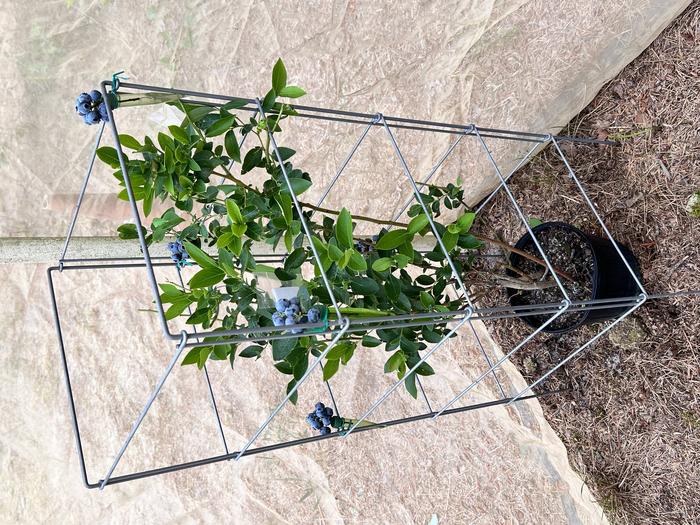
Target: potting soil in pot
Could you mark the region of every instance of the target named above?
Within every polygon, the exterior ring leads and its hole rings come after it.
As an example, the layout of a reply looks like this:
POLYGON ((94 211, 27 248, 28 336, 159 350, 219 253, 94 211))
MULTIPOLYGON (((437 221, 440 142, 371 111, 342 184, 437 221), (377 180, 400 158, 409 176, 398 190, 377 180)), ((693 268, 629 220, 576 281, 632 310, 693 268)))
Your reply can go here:
MULTIPOLYGON (((575 232, 558 228, 547 228, 537 232, 536 237, 554 268, 569 275, 571 279, 560 276, 560 280, 571 301, 587 301, 592 299, 592 283, 594 268, 594 256, 588 243, 575 232)), ((543 289, 527 290, 519 290, 517 293, 526 304, 560 303, 564 298, 558 286, 554 285, 543 289)), ((540 265, 514 253, 512 259, 514 267, 530 276, 534 281, 549 281, 554 282, 549 271, 540 265)), ((547 326, 554 330, 564 329, 579 322, 586 313, 574 313, 561 316, 547 326)), ((542 257, 534 243, 529 243, 523 250, 539 258, 542 257)), ((535 323, 544 323, 552 314, 530 316, 535 323)))

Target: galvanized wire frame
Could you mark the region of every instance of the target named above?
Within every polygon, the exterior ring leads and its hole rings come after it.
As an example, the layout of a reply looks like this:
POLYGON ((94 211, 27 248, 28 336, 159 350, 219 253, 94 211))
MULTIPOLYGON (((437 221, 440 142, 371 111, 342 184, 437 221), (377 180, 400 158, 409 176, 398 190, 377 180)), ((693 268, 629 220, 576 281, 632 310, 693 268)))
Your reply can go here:
MULTIPOLYGON (((328 345, 240 450, 230 452, 206 366, 203 373, 224 451, 221 455, 113 477, 115 469, 185 348, 252 342, 266 343, 273 340, 301 337, 288 331, 294 326, 253 328, 213 331, 192 331, 171 332, 161 302, 154 267, 175 267, 166 257, 151 257, 141 227, 142 223, 119 138, 113 111, 108 106, 109 126, 112 134, 143 256, 142 262, 132 258, 65 258, 91 174, 105 124, 100 126, 58 263, 47 271, 51 301, 83 483, 88 488, 103 488, 109 485, 147 477, 288 447, 442 416, 530 399, 552 393, 527 394, 648 300, 700 294, 698 290, 673 292, 649 295, 625 258, 562 152, 559 143, 566 141, 605 144, 613 143, 587 138, 555 137, 551 135, 446 123, 295 105, 296 117, 337 122, 361 126, 362 132, 318 201, 318 207, 322 204, 372 128, 384 130, 414 195, 393 218, 398 219, 415 200, 426 212, 430 227, 451 270, 456 292, 466 303, 465 309, 447 312, 418 312, 393 316, 350 318, 343 316, 313 242, 308 243, 338 319, 327 323, 307 323, 303 328, 322 328, 316 335, 330 339, 328 345), (86 468, 54 284, 54 272, 121 268, 145 268, 162 330, 167 340, 177 341, 174 352, 105 475, 97 482, 90 481, 86 468), (477 215, 500 190, 505 191, 523 225, 528 232, 564 298, 561 303, 480 308, 473 303, 457 269, 439 235, 436 226, 421 197, 418 185, 428 182, 466 136, 478 141, 500 181, 499 185, 476 210, 477 215), (256 440, 316 368, 322 369, 322 361, 344 334, 382 329, 456 323, 404 376, 381 394, 349 430, 262 446, 252 447, 256 440), (508 181, 539 149, 549 143, 553 145, 587 204, 627 267, 640 290, 639 296, 587 301, 571 301, 545 253, 532 231, 522 209, 508 187, 508 181), (365 421, 397 388, 467 322, 486 364, 486 369, 469 385, 438 410, 433 409, 421 382, 416 381, 428 409, 428 413, 369 424, 365 421), (507 396, 495 372, 501 365, 551 323, 566 312, 591 310, 612 307, 628 307, 624 313, 521 392, 507 396), (472 323, 477 320, 483 321, 534 315, 552 315, 494 364, 489 358, 472 323), (457 136, 427 175, 417 184, 391 129, 404 129, 457 136), (485 142, 484 138, 531 143, 531 147, 508 175, 504 176, 485 142), (491 374, 501 394, 501 399, 453 408, 455 404, 491 374), (216 341, 204 341, 208 337, 217 337, 216 341)), ((123 82, 119 87, 137 91, 163 92, 180 95, 182 102, 215 106, 234 100, 246 100, 246 105, 239 109, 266 117, 260 100, 123 82)), ((275 139, 271 134, 271 146, 280 164, 282 176, 289 189, 306 237, 311 237, 311 232, 292 187, 275 139)), ((283 263, 286 254, 274 255, 255 255, 260 262, 283 263)), ((325 381, 336 413, 338 408, 330 383, 325 381)), ((106 99, 109 81, 101 83, 102 96, 106 99)), ((184 285, 178 268, 179 281, 184 285)))

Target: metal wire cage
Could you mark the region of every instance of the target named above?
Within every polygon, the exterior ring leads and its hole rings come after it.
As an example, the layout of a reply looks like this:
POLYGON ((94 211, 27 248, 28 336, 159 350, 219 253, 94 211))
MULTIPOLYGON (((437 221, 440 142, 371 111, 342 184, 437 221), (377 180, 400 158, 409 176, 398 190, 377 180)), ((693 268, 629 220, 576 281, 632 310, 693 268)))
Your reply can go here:
MULTIPOLYGON (((224 454, 113 477, 115 469, 184 350, 198 347, 245 342, 267 343, 273 340, 300 337, 289 332, 290 327, 253 327, 231 330, 174 332, 166 319, 154 267, 176 267, 181 282, 180 268, 161 257, 152 257, 141 226, 142 222, 121 146, 114 113, 109 108, 109 121, 100 125, 78 200, 73 213, 58 264, 47 269, 50 294, 82 478, 86 487, 95 488, 227 460, 238 460, 245 456, 326 439, 346 438, 351 434, 498 405, 506 405, 548 393, 533 394, 534 390, 558 369, 576 357, 608 331, 650 299, 697 293, 692 291, 650 295, 623 254, 567 160, 560 146, 561 142, 608 143, 592 139, 557 136, 430 121, 295 105, 296 118, 336 122, 359 128, 360 134, 319 199, 317 206, 322 204, 371 130, 375 127, 384 134, 400 165, 405 181, 414 196, 394 215, 397 220, 411 204, 417 204, 424 210, 435 238, 451 270, 456 296, 463 300, 464 309, 447 312, 418 312, 402 315, 350 318, 343 315, 313 243, 309 243, 337 319, 327 323, 308 323, 303 328, 317 328, 315 335, 329 341, 324 351, 311 362, 303 375, 239 450, 230 451, 219 414, 216 397, 205 364, 204 371, 210 400, 224 448, 224 454), (165 338, 176 343, 174 352, 111 464, 100 480, 92 483, 87 472, 54 283, 55 274, 65 271, 118 270, 123 268, 145 268, 159 321, 165 338), (498 192, 504 192, 558 287, 564 301, 521 307, 509 305, 487 308, 475 304, 438 232, 418 187, 429 182, 462 140, 474 140, 498 179, 499 185, 475 210, 478 216, 498 192), (423 353, 419 361, 399 380, 386 389, 347 430, 256 447, 254 443, 314 371, 322 367, 322 361, 345 334, 383 329, 421 326, 432 324, 450 325, 449 331, 423 353), (637 285, 638 294, 625 297, 574 302, 569 296, 548 256, 535 235, 521 206, 508 185, 510 179, 538 150, 550 144, 566 166, 569 176, 637 285), (92 258, 74 259, 66 257, 105 126, 110 126, 144 260, 92 258), (367 420, 404 381, 466 324, 484 360, 484 371, 442 407, 433 408, 418 378, 418 387, 429 411, 422 414, 368 424, 367 420), (558 318, 566 313, 612 307, 625 308, 621 316, 605 325, 590 339, 572 352, 526 388, 514 395, 507 396, 496 374, 497 369, 558 318), (495 362, 488 356, 473 322, 527 316, 534 313, 546 317, 545 321, 495 362), (451 137, 449 146, 428 173, 419 182, 415 179, 394 134, 398 128, 421 132, 445 134, 451 137), (530 148, 511 171, 504 175, 485 139, 525 142, 530 148), (501 397, 488 402, 455 407, 456 403, 490 375, 498 386, 501 397)), ((220 106, 234 99, 230 96, 121 82, 120 87, 138 92, 158 92, 176 94, 186 103, 220 106)), ((301 221, 303 233, 310 239, 311 232, 294 192, 275 138, 271 134, 271 147, 280 163, 282 173, 301 221)), ((265 113, 260 99, 249 99, 242 109, 264 117, 265 113)), ((258 256, 265 262, 281 264, 287 254, 258 256)), ((101 83, 102 95, 107 100, 108 81, 101 83)), ((333 403, 335 399, 330 383, 325 382, 333 403)))

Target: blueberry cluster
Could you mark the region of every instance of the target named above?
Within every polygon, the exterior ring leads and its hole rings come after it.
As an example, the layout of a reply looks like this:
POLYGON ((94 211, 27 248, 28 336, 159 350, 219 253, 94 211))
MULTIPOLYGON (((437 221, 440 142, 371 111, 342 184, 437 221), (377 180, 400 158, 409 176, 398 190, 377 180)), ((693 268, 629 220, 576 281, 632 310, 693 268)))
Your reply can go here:
POLYGON ((168 249, 171 254, 171 260, 176 263, 178 267, 185 266, 189 257, 188 253, 180 240, 176 240, 176 241, 168 243, 168 249))
POLYGON ((77 97, 75 109, 79 115, 83 117, 84 122, 89 125, 96 124, 103 120, 106 122, 109 121, 106 103, 103 99, 102 95, 98 90, 93 90, 88 93, 82 93, 77 97))
MULTIPOLYGON (((278 299, 275 305, 276 312, 272 314, 272 321, 275 327, 299 324, 303 324, 308 322, 312 323, 316 323, 320 321, 321 314, 319 309, 314 307, 309 309, 304 315, 302 312, 298 297, 294 297, 290 299, 278 299)), ((290 331, 295 334, 304 332, 302 328, 295 328, 290 331)))
POLYGON ((374 235, 369 239, 360 239, 355 242, 355 247, 358 252, 362 254, 367 254, 374 250, 374 244, 378 241, 379 235, 374 235))
POLYGON ((323 403, 319 402, 315 406, 315 410, 307 415, 306 420, 314 430, 318 430, 321 435, 328 435, 331 431, 331 427, 340 428, 343 419, 333 415, 333 409, 324 405, 323 403))

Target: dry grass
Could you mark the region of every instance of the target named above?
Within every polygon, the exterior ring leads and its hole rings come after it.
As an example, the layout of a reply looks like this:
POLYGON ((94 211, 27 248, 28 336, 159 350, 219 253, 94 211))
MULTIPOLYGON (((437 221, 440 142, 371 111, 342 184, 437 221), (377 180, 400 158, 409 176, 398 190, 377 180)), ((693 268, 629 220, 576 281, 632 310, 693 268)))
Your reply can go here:
MULTIPOLYGON (((570 387, 572 392, 542 399, 547 417, 568 448, 570 460, 587 481, 614 524, 700 523, 700 363, 698 359, 700 300, 683 298, 649 303, 578 358, 561 369, 546 384, 547 389, 570 387)), ((700 188, 700 1, 696 1, 647 50, 602 90, 589 107, 570 123, 567 134, 613 138, 622 142, 621 147, 567 145, 564 152, 583 182, 615 237, 632 248, 639 258, 648 292, 700 288, 700 220, 690 218, 684 208, 689 196, 700 188)), ((601 233, 572 182, 567 179, 565 167, 553 151, 547 150, 515 177, 513 188, 531 218, 568 221, 591 233, 601 233)), ((529 380, 537 377, 596 332, 590 327, 560 337, 543 336, 520 352, 515 361, 529 380)), ((484 212, 488 222, 479 225, 485 231, 496 231, 513 243, 523 232, 503 194, 484 212)), ((505 349, 529 332, 517 321, 502 321, 489 327, 505 349)))

